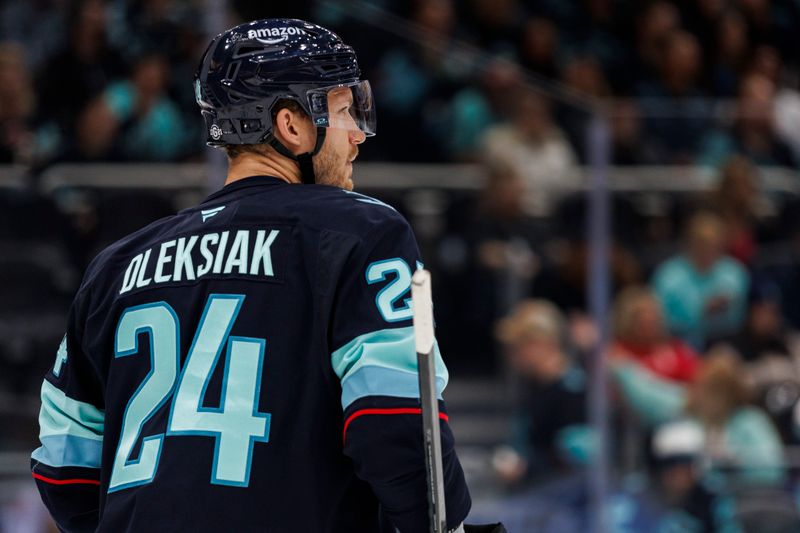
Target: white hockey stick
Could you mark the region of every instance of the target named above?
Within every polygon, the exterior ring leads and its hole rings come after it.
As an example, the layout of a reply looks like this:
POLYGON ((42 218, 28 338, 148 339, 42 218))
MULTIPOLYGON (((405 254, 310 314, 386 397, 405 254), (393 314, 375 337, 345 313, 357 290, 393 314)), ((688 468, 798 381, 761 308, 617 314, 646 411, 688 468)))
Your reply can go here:
POLYGON ((413 275, 411 284, 414 328, 415 335, 424 436, 424 443, 431 533, 446 533, 446 521, 442 453, 434 358, 434 329, 431 290, 431 277, 429 271, 419 268, 413 275))

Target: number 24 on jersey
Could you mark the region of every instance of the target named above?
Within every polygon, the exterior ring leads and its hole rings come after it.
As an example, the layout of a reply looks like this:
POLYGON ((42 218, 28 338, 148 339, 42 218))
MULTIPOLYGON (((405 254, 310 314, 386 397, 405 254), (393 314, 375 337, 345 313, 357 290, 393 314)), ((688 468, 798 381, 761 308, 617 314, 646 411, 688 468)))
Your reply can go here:
POLYGON ((270 414, 257 411, 266 341, 262 339, 228 336, 244 301, 244 295, 211 294, 207 302, 184 366, 180 374, 180 325, 178 317, 170 305, 163 301, 129 308, 124 311, 117 327, 115 339, 115 358, 140 356, 137 338, 145 332, 150 338, 150 371, 129 400, 124 414, 118 447, 115 455, 109 487, 110 492, 151 482, 156 474, 165 434, 143 436, 137 459, 131 459, 144 424, 172 397, 166 436, 197 435, 213 437, 215 441, 214 460, 211 473, 211 484, 248 487, 254 443, 269 441, 270 414), (203 400, 211 377, 223 352, 226 359, 219 407, 203 407, 203 400))

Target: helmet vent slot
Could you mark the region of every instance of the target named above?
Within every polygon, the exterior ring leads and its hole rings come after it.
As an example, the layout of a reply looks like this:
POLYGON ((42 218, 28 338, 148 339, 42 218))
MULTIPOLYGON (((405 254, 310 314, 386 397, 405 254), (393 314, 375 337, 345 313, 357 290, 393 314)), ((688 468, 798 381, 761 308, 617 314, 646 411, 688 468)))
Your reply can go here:
POLYGON ((202 95, 205 101, 211 105, 217 107, 221 105, 219 100, 215 97, 210 89, 206 85, 201 85, 201 89, 202 95))
POLYGON ((243 46, 239 48, 233 58, 238 58, 244 56, 249 55, 260 52, 264 50, 264 46, 243 46))
POLYGON ((242 45, 236 52, 233 57, 235 59, 247 56, 262 54, 273 54, 285 50, 285 46, 251 45, 242 45))
POLYGON ((234 81, 238 73, 241 62, 237 61, 230 64, 227 71, 225 78, 228 81, 234 81))

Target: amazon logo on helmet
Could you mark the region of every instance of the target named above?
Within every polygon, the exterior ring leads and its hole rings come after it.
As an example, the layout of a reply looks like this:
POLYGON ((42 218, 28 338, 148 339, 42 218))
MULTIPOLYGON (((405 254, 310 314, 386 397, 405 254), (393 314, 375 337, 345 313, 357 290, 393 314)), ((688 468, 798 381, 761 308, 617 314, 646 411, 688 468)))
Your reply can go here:
POLYGON ((304 35, 305 31, 301 28, 293 26, 281 26, 283 27, 269 28, 249 29, 246 36, 250 39, 263 40, 271 40, 284 41, 288 36, 295 35, 304 35))

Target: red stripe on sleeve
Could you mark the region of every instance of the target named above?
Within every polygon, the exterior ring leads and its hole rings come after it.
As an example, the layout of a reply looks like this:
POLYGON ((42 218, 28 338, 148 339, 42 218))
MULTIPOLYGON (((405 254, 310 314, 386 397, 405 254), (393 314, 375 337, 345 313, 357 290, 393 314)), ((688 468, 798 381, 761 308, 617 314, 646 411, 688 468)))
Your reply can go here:
POLYGON ((55 479, 47 477, 41 475, 36 473, 32 473, 33 478, 40 480, 46 483, 57 485, 81 484, 94 485, 100 486, 100 480, 84 479, 55 479))
MULTIPOLYGON (((421 414, 421 408, 369 408, 365 409, 359 410, 350 415, 344 424, 343 435, 343 446, 345 442, 347 430, 351 422, 357 418, 364 415, 386 415, 409 414, 421 414)), ((449 419, 448 415, 440 412, 439 414, 439 418, 447 422, 449 419)))

